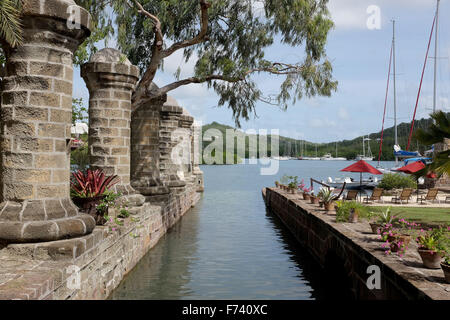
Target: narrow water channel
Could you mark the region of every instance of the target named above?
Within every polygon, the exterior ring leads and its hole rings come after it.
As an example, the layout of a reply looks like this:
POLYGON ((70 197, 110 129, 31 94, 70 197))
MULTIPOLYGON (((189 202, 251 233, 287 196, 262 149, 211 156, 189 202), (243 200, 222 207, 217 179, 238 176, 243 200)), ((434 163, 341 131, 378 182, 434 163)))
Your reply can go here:
POLYGON ((349 163, 338 161, 281 161, 279 174, 275 176, 261 176, 259 166, 253 165, 219 166, 203 166, 205 181, 205 192, 196 207, 190 210, 133 269, 111 295, 110 299, 291 299, 302 300, 334 298, 341 293, 341 289, 328 281, 326 275, 308 253, 298 245, 287 230, 276 217, 266 210, 261 194, 262 187, 271 185, 284 174, 322 178, 340 176, 339 169, 345 167, 349 163))

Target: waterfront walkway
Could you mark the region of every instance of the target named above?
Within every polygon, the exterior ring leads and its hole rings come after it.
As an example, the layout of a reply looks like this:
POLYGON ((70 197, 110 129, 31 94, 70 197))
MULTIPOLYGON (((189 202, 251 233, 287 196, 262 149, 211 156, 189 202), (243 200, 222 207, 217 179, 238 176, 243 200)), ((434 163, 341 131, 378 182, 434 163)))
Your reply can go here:
POLYGON ((406 254, 402 257, 385 254, 378 236, 372 233, 368 222, 350 223, 336 223, 335 212, 327 213, 317 205, 311 204, 307 201, 302 200, 298 194, 290 194, 277 188, 268 188, 263 190, 263 196, 267 206, 278 216, 302 245, 312 253, 323 266, 327 266, 330 255, 340 259, 350 278, 357 298, 362 299, 419 299, 450 300, 450 284, 446 283, 441 269, 432 270, 424 268, 420 257, 417 251, 417 244, 412 240, 406 254), (378 265, 381 269, 382 281, 381 290, 368 290, 366 284, 368 275, 366 271, 368 266, 378 265))

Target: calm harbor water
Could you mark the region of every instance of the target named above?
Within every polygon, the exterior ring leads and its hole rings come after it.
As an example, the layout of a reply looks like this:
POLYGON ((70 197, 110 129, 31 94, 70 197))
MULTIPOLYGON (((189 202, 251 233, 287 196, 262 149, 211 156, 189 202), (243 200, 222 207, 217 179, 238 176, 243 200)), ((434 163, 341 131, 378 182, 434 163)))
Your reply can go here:
MULTIPOLYGON (((342 173, 338 171, 354 162, 348 161, 280 161, 280 169, 276 176, 261 176, 260 165, 202 166, 205 179, 205 192, 198 204, 183 217, 138 264, 126 277, 120 285, 111 295, 110 299, 292 299, 301 300, 334 298, 347 294, 335 284, 327 280, 327 276, 306 251, 299 246, 278 219, 266 210, 261 194, 261 189, 266 186, 271 186, 285 174, 298 176, 309 182, 309 178, 323 179, 348 176, 359 181, 359 174, 342 173)), ((382 166, 392 167, 394 163, 386 162, 382 166)))

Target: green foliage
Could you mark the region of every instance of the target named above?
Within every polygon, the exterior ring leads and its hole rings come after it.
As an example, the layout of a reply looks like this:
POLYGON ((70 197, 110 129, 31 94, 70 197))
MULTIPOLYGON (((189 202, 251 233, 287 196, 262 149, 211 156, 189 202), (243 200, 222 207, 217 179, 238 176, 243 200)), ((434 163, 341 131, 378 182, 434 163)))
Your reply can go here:
POLYGON ((74 64, 81 65, 89 60, 90 55, 98 51, 97 47, 100 42, 104 42, 105 47, 108 47, 108 42, 114 34, 114 23, 111 11, 108 7, 108 1, 98 0, 75 0, 75 3, 88 10, 92 17, 92 23, 91 34, 78 48, 74 55, 74 64))
POLYGON ((111 207, 115 206, 115 204, 116 200, 122 195, 119 193, 115 193, 111 191, 107 190, 104 194, 103 193, 104 197, 100 203, 96 208, 98 212, 102 213, 106 213, 107 212, 109 207, 111 207))
POLYGON ((288 178, 289 180, 288 187, 292 189, 297 189, 298 187, 298 176, 289 176, 288 178))
POLYGON ((77 98, 72 98, 72 122, 73 126, 76 122, 87 122, 88 120, 88 109, 84 106, 82 98, 76 99, 77 98))
MULTIPOLYGON (((235 164, 237 164, 242 163, 242 159, 238 157, 238 155, 237 154, 233 154, 233 163, 227 163, 227 152, 225 151, 221 152, 220 150, 217 151, 219 154, 220 152, 219 157, 222 161, 222 163, 218 163, 214 160, 214 162, 210 164, 215 165, 235 164)), ((216 154, 216 151, 217 150, 213 149, 210 155, 206 155, 211 157, 213 159, 215 158, 216 154)), ((202 164, 207 164, 205 161, 204 156, 202 159, 202 164)))
MULTIPOLYGON (((429 145, 433 145, 439 143, 445 143, 445 139, 450 139, 450 114, 438 111, 431 115, 432 121, 429 126, 426 130, 420 129, 416 131, 415 136, 421 143, 429 145)), ((450 174, 450 150, 446 150, 436 154, 432 164, 427 166, 428 171, 433 171, 439 174, 450 174)))
MULTIPOLYGON (((207 40, 184 48, 183 53, 186 62, 191 58, 197 59, 194 75, 200 82, 206 82, 209 88, 213 88, 219 95, 218 105, 231 107, 237 126, 241 125, 239 119, 248 119, 255 110, 256 101, 261 100, 278 104, 284 109, 301 97, 328 96, 337 88, 337 82, 332 79, 332 67, 326 55, 325 46, 329 32, 333 26, 328 13, 326 0, 285 0, 281 6, 279 1, 269 0, 257 1, 262 7, 258 9, 255 1, 215 0, 209 2, 207 40), (265 52, 276 40, 286 45, 299 49, 298 61, 289 63, 289 70, 286 72, 284 61, 269 61, 264 58, 265 52), (262 72, 275 74, 284 79, 275 99, 265 97, 252 76, 262 72), (210 79, 211 75, 218 76, 226 81, 210 79)), ((120 0, 111 0, 113 10, 119 48, 127 55, 130 61, 141 69, 141 75, 149 67, 154 52, 155 38, 154 22, 138 12, 132 1, 120 0)), ((139 0, 144 8, 159 19, 165 44, 180 42, 191 39, 198 35, 201 22, 200 1, 186 0, 139 0)), ((93 44, 103 38, 108 38, 113 32, 111 13, 107 8, 103 0, 77 0, 76 2, 92 12, 96 26, 92 36, 77 53, 77 62, 86 61, 87 52, 96 50, 93 44)), ((175 77, 180 78, 180 70, 176 70, 175 77)), ((164 64, 160 63, 159 68, 163 68, 164 64)))
POLYGON ((78 170, 84 171, 88 168, 89 164, 88 145, 86 142, 81 148, 73 150, 71 153, 71 165, 76 165, 78 170))
POLYGON ((2 0, 0 3, 0 38, 6 41, 10 46, 14 47, 22 43, 22 25, 20 19, 20 13, 22 4, 22 0, 2 0))
POLYGON ((337 201, 336 203, 337 207, 336 214, 336 221, 339 222, 348 222, 349 218, 350 211, 351 209, 355 210, 360 218, 367 218, 368 214, 369 211, 367 207, 360 203, 356 201, 337 201))
POLYGON ((432 250, 436 252, 445 253, 447 249, 448 243, 448 235, 444 228, 440 227, 426 231, 422 231, 420 235, 418 236, 416 240, 420 248, 427 250, 432 250))
POLYGON ((414 178, 410 176, 406 176, 402 174, 397 173, 395 174, 385 174, 379 184, 378 187, 387 190, 406 188, 417 188, 417 183, 414 179, 414 178))
POLYGON ((381 224, 393 224, 397 222, 398 220, 398 218, 392 215, 391 207, 389 207, 377 214, 374 214, 378 216, 378 222, 381 224))
MULTIPOLYGON (((311 157, 316 155, 314 143, 303 140, 297 140, 287 137, 279 136, 279 155, 284 156, 299 156, 302 154, 301 149, 304 144, 304 149, 303 156, 307 156, 311 157)), ((357 137, 351 140, 346 140, 337 142, 338 152, 338 156, 353 159, 362 152, 362 137, 357 137)), ((381 160, 394 160, 393 150, 394 140, 394 130, 392 127, 384 130, 383 142, 381 160)), ((331 153, 335 157, 336 142, 317 144, 317 155, 321 156, 327 153, 331 153)), ((398 126, 399 138, 400 143, 406 146, 410 125, 410 123, 403 123, 398 126)), ((215 122, 203 126, 203 133, 210 128, 217 129, 222 132, 224 140, 224 147, 226 144, 226 138, 225 133, 226 129, 235 129, 232 127, 215 122)), ((377 155, 379 148, 379 144, 377 140, 381 137, 381 132, 370 134, 371 140, 366 143, 370 143, 371 149, 377 155)), ((412 143, 413 148, 423 153, 426 150, 430 149, 430 145, 419 143, 413 138, 412 143)), ((415 122, 416 128, 423 128, 428 127, 432 120, 430 119, 422 119, 415 122)), ((246 135, 245 158, 249 158, 249 144, 247 143, 252 135, 246 135)), ((267 140, 267 156, 271 157, 270 148, 272 143, 270 134, 267 140)), ((207 143, 205 140, 202 147, 206 147, 207 143)))
POLYGON ((333 201, 334 197, 333 191, 331 189, 325 188, 321 188, 318 194, 318 197, 325 203, 329 203, 333 201))

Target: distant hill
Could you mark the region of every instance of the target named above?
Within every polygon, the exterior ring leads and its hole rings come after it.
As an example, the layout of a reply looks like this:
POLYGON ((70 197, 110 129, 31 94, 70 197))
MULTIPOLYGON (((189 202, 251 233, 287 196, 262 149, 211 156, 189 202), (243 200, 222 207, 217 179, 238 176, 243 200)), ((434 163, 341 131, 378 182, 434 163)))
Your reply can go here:
MULTIPOLYGON (((354 159, 357 155, 362 153, 362 141, 363 137, 359 136, 351 140, 335 141, 325 143, 317 144, 317 156, 322 156, 327 153, 331 153, 333 157, 336 156, 336 142, 339 157, 345 157, 349 159, 354 159)), ((280 156, 300 156, 303 148, 303 156, 316 156, 316 144, 305 140, 298 140, 287 137, 279 136, 280 156)), ((382 153, 381 160, 387 161, 394 160, 393 152, 394 138, 394 127, 384 129, 382 153)), ((411 123, 402 123, 398 125, 398 137, 399 143, 402 148, 406 148, 411 123)), ((222 132, 224 148, 226 144, 226 129, 234 129, 233 127, 221 124, 217 122, 213 122, 202 127, 203 134, 209 129, 216 129, 222 132)), ((373 156, 377 159, 379 150, 379 140, 381 136, 381 131, 369 134, 371 141, 369 141, 373 156)), ((418 150, 422 153, 431 147, 419 144, 415 139, 412 139, 410 150, 414 151, 418 150)), ((431 118, 415 120, 415 128, 419 128, 426 129, 431 123, 431 118)), ((246 135, 246 151, 245 158, 249 158, 248 141, 249 136, 246 135)), ((203 141, 203 148, 207 147, 212 141, 203 141)), ((267 145, 270 151, 270 138, 267 145)))

